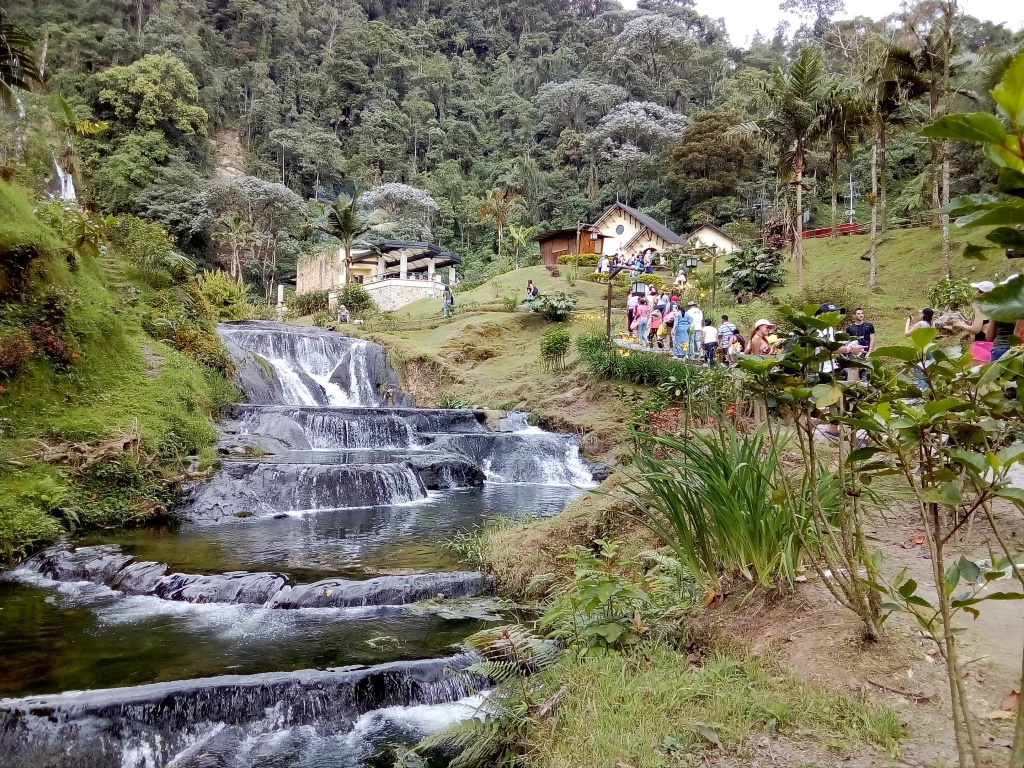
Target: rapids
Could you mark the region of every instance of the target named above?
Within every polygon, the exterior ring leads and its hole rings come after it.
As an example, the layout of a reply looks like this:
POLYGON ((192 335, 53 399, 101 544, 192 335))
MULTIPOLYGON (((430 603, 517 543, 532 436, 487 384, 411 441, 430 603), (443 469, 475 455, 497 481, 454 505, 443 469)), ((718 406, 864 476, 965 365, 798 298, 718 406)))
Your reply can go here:
POLYGON ((0 766, 257 768, 268 764, 316 768, 363 766, 389 744, 409 744, 451 722, 478 715, 484 681, 450 673, 472 662, 458 644, 467 634, 503 618, 485 574, 464 571, 442 542, 494 515, 552 515, 594 481, 594 469, 581 457, 576 436, 550 434, 528 425, 524 414, 414 408, 381 346, 328 331, 273 323, 222 323, 218 334, 236 362, 236 381, 250 402, 226 408, 219 443, 223 466, 212 480, 186 489, 170 525, 88 534, 40 552, 0 579, 0 714, 0 766))

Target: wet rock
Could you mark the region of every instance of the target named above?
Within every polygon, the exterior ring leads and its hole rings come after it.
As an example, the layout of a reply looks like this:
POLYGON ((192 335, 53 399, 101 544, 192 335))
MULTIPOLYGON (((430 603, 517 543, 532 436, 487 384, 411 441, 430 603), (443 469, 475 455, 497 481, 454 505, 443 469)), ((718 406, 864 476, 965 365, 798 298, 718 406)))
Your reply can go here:
POLYGON ((181 517, 198 522, 223 522, 234 517, 239 512, 248 511, 257 516, 267 516, 286 511, 354 508, 405 503, 426 497, 426 489, 417 475, 407 463, 378 464, 299 464, 250 461, 226 461, 221 472, 208 483, 189 489, 176 510, 181 517))
POLYGON ((442 490, 460 488, 481 487, 486 477, 480 467, 465 457, 454 454, 421 453, 407 455, 407 461, 413 467, 420 479, 428 490, 442 490))
POLYGON ((383 605, 402 605, 435 598, 440 592, 448 597, 466 597, 478 595, 490 588, 490 577, 478 572, 453 572, 417 574, 402 576, 387 576, 361 581, 338 579, 328 579, 306 585, 299 585, 283 590, 274 597, 270 605, 277 608, 328 608, 383 605))
POLYGON ((284 399, 281 384, 269 362, 260 355, 246 351, 235 344, 228 338, 221 336, 221 340, 235 364, 233 383, 246 394, 247 400, 251 403, 279 403, 284 399))
POLYGON ((362 714, 387 707, 453 702, 469 694, 472 686, 482 686, 486 681, 449 675, 447 669, 463 669, 478 659, 465 654, 437 659, 337 669, 222 676, 119 688, 0 700, 0 752, 6 766, 61 766, 65 768, 108 768, 115 765, 166 765, 181 755, 180 765, 209 766, 199 758, 225 749, 234 737, 220 733, 240 728, 245 736, 274 730, 309 726, 326 734, 345 733, 362 714), (128 755, 146 756, 147 761, 124 762, 128 755), (210 749, 193 749, 198 743, 210 749))
POLYGON ((154 585, 153 594, 164 599, 200 604, 211 603, 252 604, 262 605, 288 584, 288 578, 282 574, 268 573, 228 572, 214 575, 172 574, 164 577, 154 585))

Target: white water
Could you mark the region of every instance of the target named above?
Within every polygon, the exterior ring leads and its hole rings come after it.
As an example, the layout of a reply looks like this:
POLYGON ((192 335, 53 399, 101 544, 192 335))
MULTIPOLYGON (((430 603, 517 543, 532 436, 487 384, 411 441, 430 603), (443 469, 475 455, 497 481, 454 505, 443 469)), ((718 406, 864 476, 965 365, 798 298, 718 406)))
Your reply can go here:
POLYGON ((59 194, 59 198, 63 200, 77 200, 76 193, 72 176, 64 171, 59 162, 55 158, 54 163, 56 171, 56 179, 60 187, 59 194))

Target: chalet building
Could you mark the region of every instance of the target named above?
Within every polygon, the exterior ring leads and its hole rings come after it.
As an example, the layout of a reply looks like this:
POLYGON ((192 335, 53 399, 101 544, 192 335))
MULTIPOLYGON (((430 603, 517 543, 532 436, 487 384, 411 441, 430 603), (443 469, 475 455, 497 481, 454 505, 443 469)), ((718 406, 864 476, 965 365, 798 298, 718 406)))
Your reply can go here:
POLYGON ((718 254, 725 254, 742 250, 742 245, 728 234, 712 224, 704 224, 692 231, 687 237, 687 246, 691 248, 708 248, 715 247, 718 254))
MULTIPOLYGON (((432 244, 420 242, 387 240, 371 249, 354 250, 352 255, 351 282, 361 283, 382 311, 392 311, 420 298, 441 298, 444 288, 441 271, 447 266, 447 282, 452 285, 455 280, 455 265, 461 262, 458 255, 444 251, 432 244)), ((329 290, 333 302, 333 293, 346 285, 343 249, 332 249, 317 256, 299 260, 296 291, 299 295, 320 290, 329 290)))
POLYGON ((531 239, 539 244, 541 253, 541 263, 547 265, 555 265, 560 256, 582 254, 603 254, 603 242, 606 237, 589 225, 582 225, 578 228, 552 230, 538 235, 531 239))
POLYGON ((604 236, 604 253, 609 254, 619 253, 630 255, 649 249, 662 250, 669 247, 684 244, 685 240, 651 216, 620 202, 616 202, 605 211, 591 227, 599 234, 604 236))

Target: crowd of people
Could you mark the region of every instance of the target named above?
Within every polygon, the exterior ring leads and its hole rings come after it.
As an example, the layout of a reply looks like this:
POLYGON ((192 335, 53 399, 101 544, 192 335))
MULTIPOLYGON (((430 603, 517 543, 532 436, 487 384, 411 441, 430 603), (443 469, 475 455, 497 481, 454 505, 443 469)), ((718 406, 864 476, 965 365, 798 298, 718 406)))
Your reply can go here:
POLYGON ((632 277, 636 277, 642 274, 653 274, 656 260, 659 266, 664 266, 666 257, 658 254, 652 247, 634 254, 626 255, 619 253, 607 255, 601 254, 594 272, 600 274, 608 274, 615 266, 628 270, 632 277))
MULTIPOLYGON (((700 359, 711 365, 735 363, 738 355, 747 351, 748 345, 736 325, 723 313, 718 324, 710 317, 705 318, 703 311, 695 301, 688 301, 684 307, 677 295, 648 286, 646 293, 632 292, 627 301, 627 329, 640 344, 647 347, 671 350, 673 358, 700 359)), ((772 332, 776 326, 762 320, 772 332)), ((758 325, 753 332, 758 333, 758 325)))

